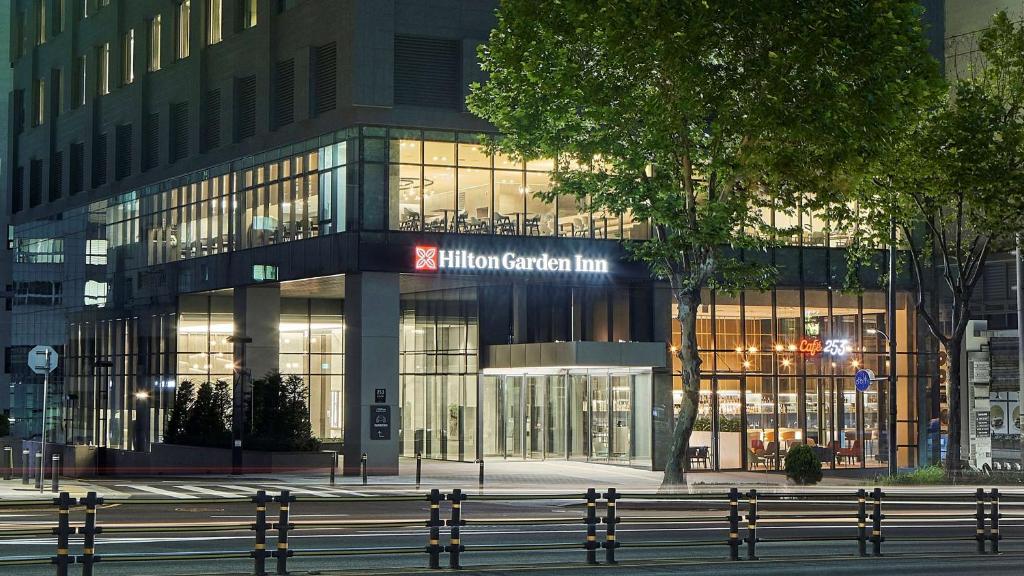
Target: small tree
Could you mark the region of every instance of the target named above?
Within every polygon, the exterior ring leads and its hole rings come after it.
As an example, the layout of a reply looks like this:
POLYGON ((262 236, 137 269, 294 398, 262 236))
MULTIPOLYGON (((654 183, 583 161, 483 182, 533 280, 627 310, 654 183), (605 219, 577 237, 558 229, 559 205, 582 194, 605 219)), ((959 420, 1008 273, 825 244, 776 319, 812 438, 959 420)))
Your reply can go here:
POLYGON ((811 447, 802 444, 791 447, 785 457, 785 470, 787 478, 799 485, 817 484, 822 478, 822 465, 820 459, 811 447))
POLYGON ((176 388, 172 407, 169 414, 163 437, 164 443, 176 444, 181 443, 186 437, 186 423, 195 393, 195 385, 187 380, 180 383, 176 388))
POLYGON ((230 399, 225 405, 224 398, 227 385, 223 382, 212 383, 206 382, 200 386, 185 423, 185 433, 182 443, 197 446, 204 446, 225 447, 230 446, 231 436, 230 429, 228 425, 228 411, 230 404, 230 399))
MULTIPOLYGON (((917 287, 915 299, 917 313, 949 355, 949 371, 947 383, 948 425, 947 473, 955 475, 961 465, 961 377, 963 346, 974 290, 990 253, 1011 250, 1015 235, 1024 230, 1024 28, 1000 12, 978 42, 986 65, 982 68, 953 69, 950 89, 940 95, 908 129, 877 168, 877 174, 861 192, 860 203, 868 221, 883 222, 894 220, 902 232, 917 287), (933 298, 950 303, 938 316, 929 304, 927 288, 934 288, 933 298), (932 282, 933 269, 942 278, 937 286, 932 282)), ((879 246, 889 241, 870 228, 856 229, 863 247, 879 246)), ((852 250, 850 256, 862 258, 864 251, 852 250)))
POLYGON ((279 451, 297 451, 318 450, 321 443, 313 436, 307 399, 308 395, 307 387, 302 378, 296 375, 283 376, 277 372, 267 373, 264 378, 254 381, 252 394, 254 415, 253 430, 246 443, 252 449, 279 451))
POLYGON ((503 135, 493 144, 518 158, 558 158, 554 188, 544 196, 571 195, 585 209, 652 222, 654 241, 633 245, 634 253, 669 283, 677 306, 681 337, 682 404, 669 450, 664 484, 684 484, 689 440, 698 409, 701 363, 697 342, 697 314, 705 288, 767 287, 775 270, 743 256, 762 252, 793 231, 773 229, 760 218, 763 206, 792 211, 826 204, 830 193, 843 193, 908 109, 927 91, 937 71, 920 29, 921 6, 912 0, 802 2, 766 0, 756 4, 739 0, 644 2, 636 0, 502 0, 498 22, 480 56, 489 81, 474 87, 468 102, 470 110, 493 123, 503 135))

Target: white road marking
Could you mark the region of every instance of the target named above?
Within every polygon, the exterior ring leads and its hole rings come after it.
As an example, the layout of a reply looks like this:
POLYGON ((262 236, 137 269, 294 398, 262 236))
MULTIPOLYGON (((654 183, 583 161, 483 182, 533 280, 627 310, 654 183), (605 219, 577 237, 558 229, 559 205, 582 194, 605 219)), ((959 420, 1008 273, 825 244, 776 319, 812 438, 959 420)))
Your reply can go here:
POLYGON ((198 486, 190 485, 179 485, 174 487, 181 489, 199 493, 202 494, 220 497, 235 498, 246 496, 237 492, 226 492, 198 486))
POLYGON ((140 484, 138 485, 115 485, 118 487, 129 488, 162 496, 165 496, 180 499, 196 499, 199 497, 194 495, 171 491, 147 485, 140 484))

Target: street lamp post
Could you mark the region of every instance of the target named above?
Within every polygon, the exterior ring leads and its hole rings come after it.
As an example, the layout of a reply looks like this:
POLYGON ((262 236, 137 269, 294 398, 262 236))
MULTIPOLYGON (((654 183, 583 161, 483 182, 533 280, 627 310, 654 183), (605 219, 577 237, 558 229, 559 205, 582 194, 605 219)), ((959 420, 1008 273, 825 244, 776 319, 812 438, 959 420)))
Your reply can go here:
POLYGON ((253 338, 235 334, 227 337, 227 342, 240 346, 240 353, 235 362, 232 404, 232 475, 242 475, 243 455, 243 449, 242 440, 245 423, 243 404, 244 372, 246 364, 245 346, 252 342, 253 338))
POLYGON ((899 472, 896 460, 897 455, 896 422, 897 415, 896 404, 897 383, 896 366, 896 344, 894 339, 887 333, 877 329, 868 329, 866 333, 878 335, 885 340, 889 348, 889 366, 887 378, 888 382, 887 397, 888 397, 889 415, 887 429, 887 460, 888 474, 893 477, 899 472))
POLYGON ((141 389, 134 394, 136 401, 135 414, 135 450, 139 452, 145 452, 148 446, 149 408, 148 401, 149 397, 149 393, 141 389))

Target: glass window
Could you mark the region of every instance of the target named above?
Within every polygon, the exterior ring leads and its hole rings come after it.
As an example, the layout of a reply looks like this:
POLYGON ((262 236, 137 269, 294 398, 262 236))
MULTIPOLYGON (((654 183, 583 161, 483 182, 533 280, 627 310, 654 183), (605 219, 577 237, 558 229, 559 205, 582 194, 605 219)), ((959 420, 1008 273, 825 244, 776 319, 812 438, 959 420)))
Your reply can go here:
POLYGON ((36 44, 39 45, 45 44, 46 40, 46 0, 36 0, 36 44))
POLYGON ((245 30, 256 26, 258 22, 258 6, 259 0, 243 0, 242 26, 245 30))
POLYGON ((157 14, 150 22, 148 70, 152 72, 160 70, 162 66, 161 51, 161 36, 162 22, 161 15, 157 14))
POLYGON ((100 95, 106 95, 110 93, 110 43, 105 43, 98 47, 97 93, 100 95))
POLYGON ((458 146, 458 166, 465 167, 490 168, 490 158, 482 145, 475 143, 460 143, 458 146))
POLYGON ((555 205, 540 198, 539 194, 551 190, 551 178, 549 173, 539 172, 526 172, 526 215, 524 221, 524 234, 529 235, 551 236, 556 235, 555 205))
POLYGON ((188 58, 190 54, 190 14, 191 0, 184 0, 179 4, 177 16, 177 59, 183 59, 188 58))
POLYGON ((442 232, 452 229, 455 218, 455 169, 451 167, 443 167, 425 166, 422 184, 424 229, 433 232, 442 232))
POLYGON ((35 89, 36 95, 34 124, 38 126, 43 124, 45 122, 46 106, 46 81, 43 79, 37 79, 35 89))
POLYGON ((213 45, 219 43, 223 40, 223 0, 207 0, 207 45, 213 45))
POLYGON ((134 82, 134 63, 135 41, 135 34, 134 29, 130 29, 123 37, 122 42, 122 84, 126 85, 134 82))
POLYGON ((523 171, 497 170, 494 173, 495 198, 494 203, 494 233, 512 235, 521 233, 525 214, 525 188, 523 171))
POLYGON ((424 155, 423 160, 425 164, 451 166, 455 165, 456 154, 455 153, 455 142, 436 141, 427 139, 424 143, 424 155))
POLYGON ((581 209, 582 203, 578 198, 568 195, 560 195, 557 199, 558 233, 560 236, 573 237, 581 237, 585 238, 591 236, 589 213, 581 209))
POLYGON ((458 197, 458 204, 459 210, 456 231, 468 233, 489 233, 491 229, 491 173, 488 169, 476 168, 459 168, 458 177, 459 192, 458 197))

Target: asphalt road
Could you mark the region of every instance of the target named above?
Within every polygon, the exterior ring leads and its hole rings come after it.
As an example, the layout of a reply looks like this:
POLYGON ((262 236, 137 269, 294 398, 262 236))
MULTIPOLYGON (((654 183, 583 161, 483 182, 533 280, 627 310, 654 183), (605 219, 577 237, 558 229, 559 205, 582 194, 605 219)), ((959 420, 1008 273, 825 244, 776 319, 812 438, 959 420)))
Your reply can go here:
MULTIPOLYGON (((481 501, 472 493, 461 509, 468 524, 461 529, 464 573, 529 574, 787 574, 936 574, 1020 574, 1024 556, 1024 503, 1005 502, 1003 507, 1001 556, 976 554, 974 502, 958 498, 926 505, 897 500, 885 503, 881 558, 857 559, 856 504, 823 497, 810 502, 778 501, 762 495, 759 511, 757 561, 729 562, 727 502, 622 501, 619 506, 617 567, 606 566, 603 549, 596 554, 601 566, 589 569, 584 562, 585 508, 579 500, 481 501)), ((104 505, 98 512, 99 523, 107 530, 97 539, 96 550, 104 559, 95 570, 100 575, 252 574, 253 563, 247 556, 253 545, 254 504, 210 498, 180 500, 133 499, 104 505), (227 552, 243 557, 234 559, 203 557, 227 552)), ((287 563, 292 573, 406 574, 427 571, 427 501, 384 502, 357 496, 340 496, 333 501, 300 495, 290 509, 294 529, 288 541, 295 554, 287 563)), ((56 516, 52 507, 0 508, 0 560, 44 558, 53 555, 57 541, 48 532, 56 516), (38 528, 39 535, 4 535, 5 530, 38 528)), ((54 568, 48 565, 0 566, 2 575, 53 575, 54 568)), ((82 554, 81 535, 71 538, 71 554, 82 554)), ((72 525, 82 525, 83 510, 71 512, 72 525)), ((268 521, 277 521, 278 505, 269 504, 268 521)), ((268 532, 268 550, 276 547, 275 531, 268 532)), ((450 542, 449 528, 441 528, 441 544, 450 542)), ((442 519, 450 517, 450 504, 441 504, 442 519)), ((267 559, 268 572, 275 573, 275 559, 267 559)), ((746 520, 741 521, 740 537, 747 536, 746 520)), ((604 526, 599 526, 598 541, 605 541, 604 526)), ((448 554, 441 554, 442 566, 448 566, 448 554)), ((745 543, 740 550, 741 558, 748 556, 745 543)))

